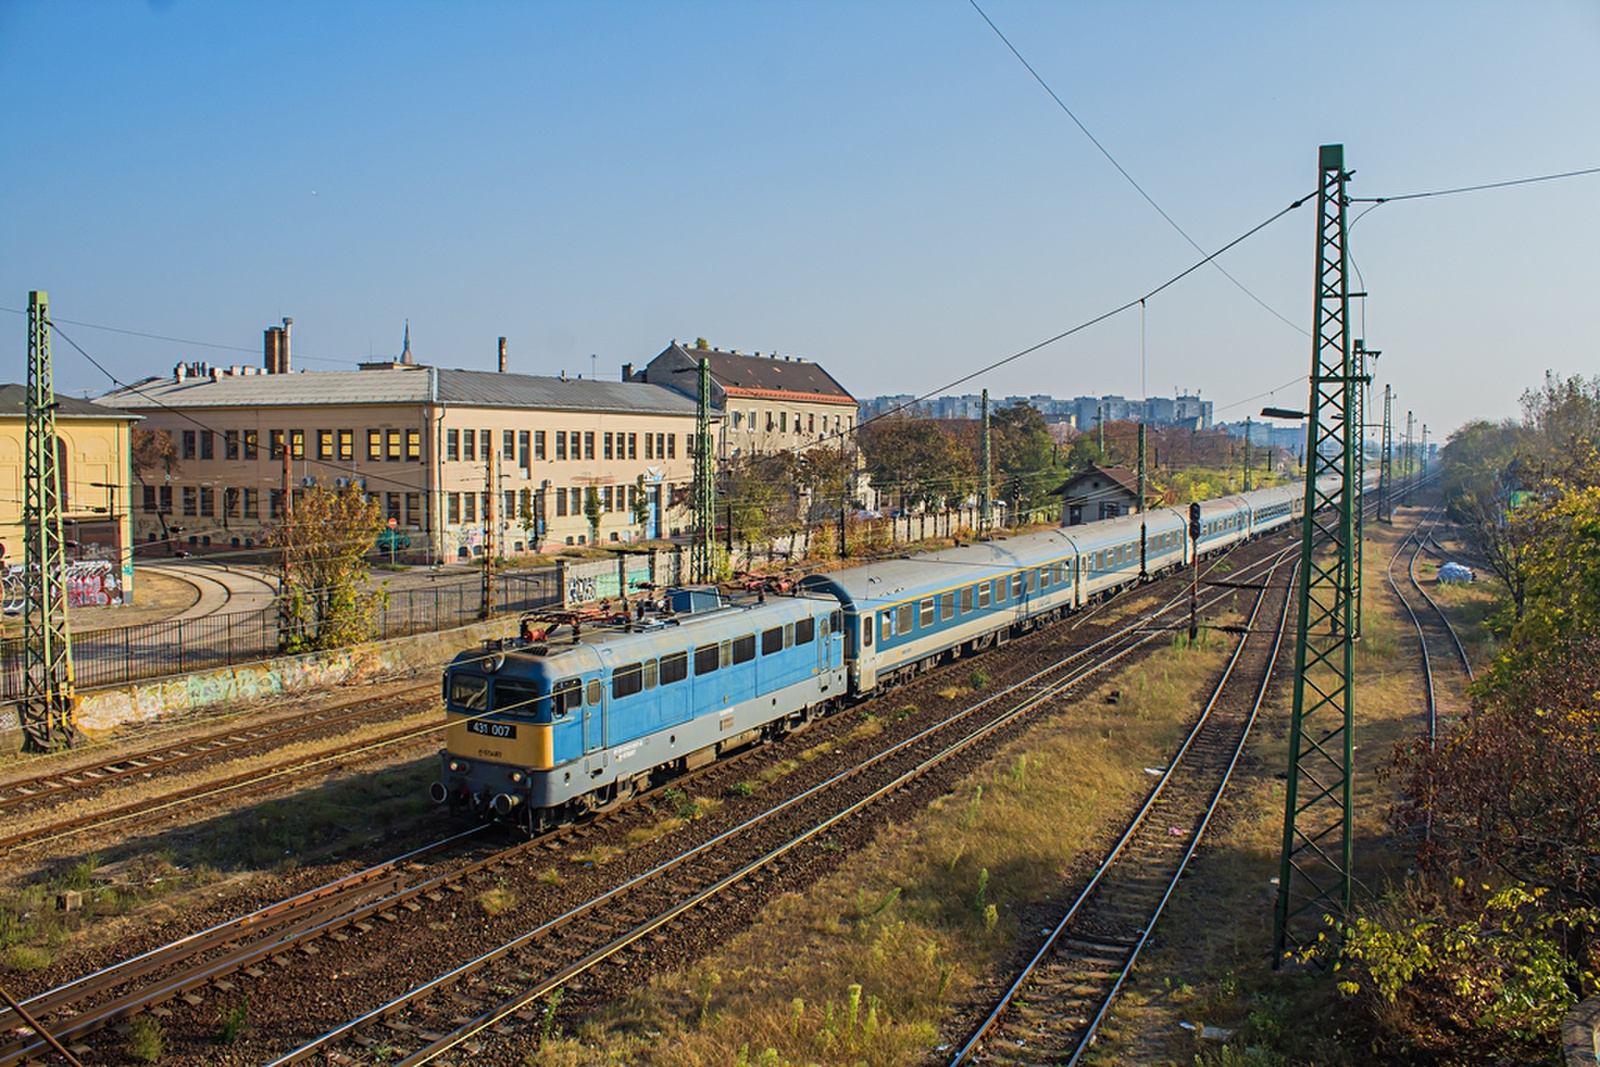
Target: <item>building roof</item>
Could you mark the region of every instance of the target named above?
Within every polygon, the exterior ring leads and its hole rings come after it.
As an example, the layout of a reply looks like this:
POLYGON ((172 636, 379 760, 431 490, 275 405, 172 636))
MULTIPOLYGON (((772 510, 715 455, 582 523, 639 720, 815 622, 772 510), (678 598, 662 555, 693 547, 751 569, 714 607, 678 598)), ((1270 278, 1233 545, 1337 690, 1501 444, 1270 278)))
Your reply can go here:
MULTIPOLYGON (((113 418, 138 419, 142 416, 92 401, 55 394, 56 418, 113 418)), ((26 417, 27 385, 10 383, 0 385, 0 416, 26 417)))
MULTIPOLYGON (((711 376, 729 395, 856 405, 855 399, 819 364, 804 360, 780 357, 775 353, 765 356, 690 347, 675 341, 656 359, 671 355, 694 364, 705 358, 711 376)), ((692 381, 686 391, 692 392, 694 388, 692 381)))
POLYGON ((1084 472, 1069 479, 1051 492, 1055 495, 1066 495, 1077 489, 1084 480, 1092 476, 1105 479, 1114 486, 1119 487, 1137 499, 1138 493, 1138 481, 1136 473, 1120 466, 1111 466, 1103 467, 1091 463, 1084 472))
POLYGON ((280 407, 287 406, 409 404, 675 415, 695 415, 695 402, 671 390, 641 382, 614 382, 468 370, 448 370, 422 366, 399 368, 387 365, 382 369, 329 372, 300 372, 283 375, 207 373, 193 376, 147 379, 99 398, 98 403, 145 411, 155 408, 280 407))

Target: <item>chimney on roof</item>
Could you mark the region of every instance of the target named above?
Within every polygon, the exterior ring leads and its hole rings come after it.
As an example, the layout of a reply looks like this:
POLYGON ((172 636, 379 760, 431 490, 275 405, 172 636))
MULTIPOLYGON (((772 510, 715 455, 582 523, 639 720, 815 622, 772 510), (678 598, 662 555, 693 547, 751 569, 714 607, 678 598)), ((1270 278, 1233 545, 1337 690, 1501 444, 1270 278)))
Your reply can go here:
POLYGON ((632 380, 634 372, 634 364, 630 362, 623 364, 621 370, 621 381, 626 382, 632 380))
POLYGON ((506 337, 502 336, 498 338, 498 372, 502 374, 506 373, 507 367, 507 341, 506 337))
POLYGON ((187 373, 186 365, 181 362, 174 367, 174 381, 181 383, 186 379, 187 373))
POLYGON ((290 329, 294 320, 285 316, 282 320, 282 335, 280 355, 281 368, 280 373, 290 373, 291 364, 290 359, 290 329))

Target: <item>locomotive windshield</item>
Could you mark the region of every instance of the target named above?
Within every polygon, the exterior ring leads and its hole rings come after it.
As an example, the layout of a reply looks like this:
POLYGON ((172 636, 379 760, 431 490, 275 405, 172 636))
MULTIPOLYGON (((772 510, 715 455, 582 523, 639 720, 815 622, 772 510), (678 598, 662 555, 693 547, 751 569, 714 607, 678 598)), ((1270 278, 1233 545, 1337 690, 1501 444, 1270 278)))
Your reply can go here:
POLYGON ((502 677, 495 680, 493 704, 495 712, 506 712, 547 722, 549 718, 549 699, 540 697, 535 683, 531 681, 520 681, 502 677))
POLYGON ((449 703, 462 710, 479 712, 488 710, 488 699, 489 683, 486 677, 455 672, 450 677, 449 703))

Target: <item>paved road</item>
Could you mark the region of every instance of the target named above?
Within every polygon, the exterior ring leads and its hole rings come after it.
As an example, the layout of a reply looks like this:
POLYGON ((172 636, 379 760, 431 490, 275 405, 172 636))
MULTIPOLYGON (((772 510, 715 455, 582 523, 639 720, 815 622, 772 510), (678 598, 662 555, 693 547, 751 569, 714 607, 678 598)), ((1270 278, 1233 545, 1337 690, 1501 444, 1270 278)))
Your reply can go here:
POLYGON ((212 615, 258 612, 271 605, 274 595, 274 586, 254 569, 231 564, 210 563, 202 559, 170 560, 152 560, 141 563, 140 567, 184 580, 199 589, 197 603, 172 617, 178 619, 200 618, 212 615))

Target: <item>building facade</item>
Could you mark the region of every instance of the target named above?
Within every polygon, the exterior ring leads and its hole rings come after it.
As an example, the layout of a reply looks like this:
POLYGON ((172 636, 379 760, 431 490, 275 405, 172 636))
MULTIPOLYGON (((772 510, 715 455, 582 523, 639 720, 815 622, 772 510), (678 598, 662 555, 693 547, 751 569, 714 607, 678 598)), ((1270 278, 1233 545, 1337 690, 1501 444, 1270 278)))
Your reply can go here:
POLYGON ((264 369, 179 366, 169 378, 147 380, 101 398, 100 402, 144 415, 146 428, 170 434, 179 462, 171 476, 139 486, 133 505, 134 536, 140 544, 198 551, 260 548, 283 514, 286 496, 316 487, 357 488, 379 503, 409 557, 448 561, 481 556, 492 533, 497 554, 551 550, 569 545, 612 544, 672 535, 689 521, 684 491, 691 478, 695 404, 678 393, 649 384, 434 368, 403 359, 342 372, 289 373, 286 336, 281 354, 273 351, 272 330, 264 369), (598 509, 598 531, 589 521, 598 509))
MULTIPOLYGON (((68 574, 69 605, 126 603, 133 591, 131 501, 131 432, 138 415, 57 394, 56 401, 57 459, 61 480, 65 552, 74 573, 68 574)), ((22 567, 25 553, 24 534, 26 419, 26 386, 9 383, 0 388, 0 564, 10 567, 22 567)))
POLYGON ((1054 491, 1062 500, 1062 525, 1071 526, 1130 514, 1138 510, 1138 488, 1137 475, 1125 468, 1113 466, 1101 467, 1091 463, 1084 472, 1066 481, 1054 491))
POLYGON ((710 379, 710 408, 721 419, 714 438, 719 462, 783 451, 799 451, 855 430, 858 402, 819 364, 772 353, 751 355, 683 345, 675 341, 637 373, 625 366, 624 377, 671 390, 698 404, 698 364, 703 359, 707 362, 710 379))

